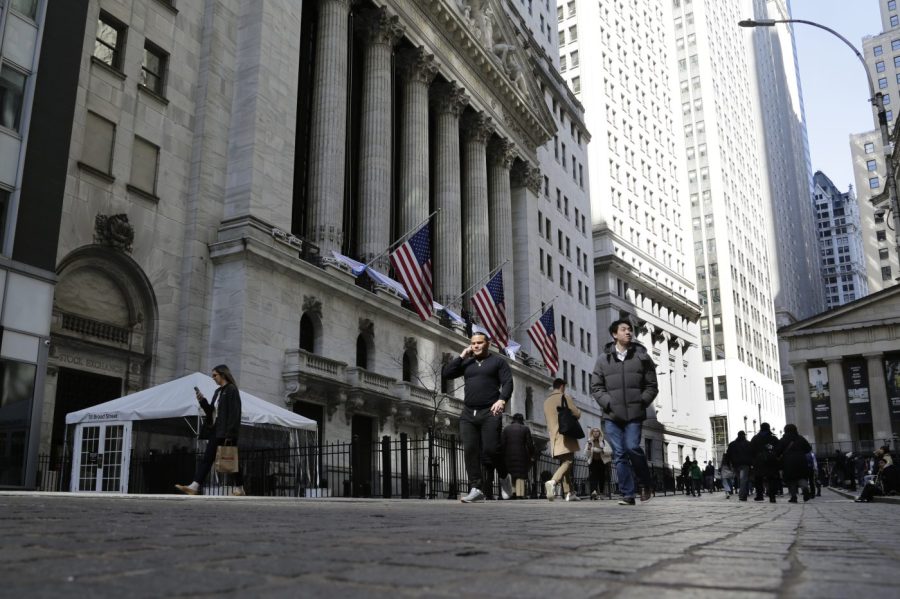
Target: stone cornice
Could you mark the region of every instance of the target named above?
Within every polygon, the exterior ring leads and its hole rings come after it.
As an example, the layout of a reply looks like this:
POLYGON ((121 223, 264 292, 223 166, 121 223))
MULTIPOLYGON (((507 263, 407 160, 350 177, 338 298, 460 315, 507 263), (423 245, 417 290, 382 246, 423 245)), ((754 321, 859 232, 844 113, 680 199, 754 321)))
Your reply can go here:
POLYGON ((455 50, 454 61, 442 62, 442 73, 447 79, 459 82, 471 97, 473 107, 486 111, 509 135, 529 158, 536 160, 536 149, 550 140, 556 131, 556 125, 544 103, 543 97, 536 96, 536 92, 525 92, 517 87, 493 53, 486 49, 451 0, 381 0, 406 17, 407 37, 417 44, 430 49, 441 59, 439 38, 444 38, 455 50), (465 84, 475 76, 479 81, 475 87, 465 84), (492 95, 486 96, 482 90, 488 90, 492 95))

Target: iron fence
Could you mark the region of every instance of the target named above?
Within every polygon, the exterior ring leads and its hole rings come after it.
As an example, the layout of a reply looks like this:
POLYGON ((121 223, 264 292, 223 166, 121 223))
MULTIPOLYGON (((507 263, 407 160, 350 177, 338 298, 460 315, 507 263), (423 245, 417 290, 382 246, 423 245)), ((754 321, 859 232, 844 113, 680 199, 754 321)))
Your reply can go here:
MULTIPOLYGON (((338 442, 281 449, 257 449, 241 447, 239 461, 245 490, 249 495, 300 497, 358 497, 455 499, 469 490, 463 448, 457 436, 436 434, 414 439, 402 433, 398 438, 385 436, 373 443, 338 442)), ((158 494, 175 493, 175 483, 189 483, 202 453, 181 451, 172 453, 151 452, 145 455, 131 455, 128 492, 140 494, 158 494)), ((39 456, 36 489, 46 491, 68 491, 71 473, 71 457, 51 460, 50 456, 39 456)), ((544 484, 559 467, 559 460, 544 452, 534 460, 525 484, 525 498, 546 498, 544 484)), ((678 469, 651 465, 652 492, 667 495, 681 490, 678 469)), ((582 496, 591 495, 589 462, 577 453, 571 474, 575 493, 582 496)), ((233 489, 233 477, 211 472, 203 493, 210 495, 230 495, 233 489)), ((607 462, 602 471, 600 495, 610 498, 618 492, 616 468, 607 462)), ((492 486, 483 490, 489 495, 499 496, 499 480, 495 477, 492 486)))

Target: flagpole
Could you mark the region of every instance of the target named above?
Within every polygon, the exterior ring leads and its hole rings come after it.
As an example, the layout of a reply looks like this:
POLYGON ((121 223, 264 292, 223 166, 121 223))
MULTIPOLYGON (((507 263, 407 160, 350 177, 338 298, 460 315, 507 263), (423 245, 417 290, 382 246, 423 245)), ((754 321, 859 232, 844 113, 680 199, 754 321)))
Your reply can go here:
POLYGON ((560 295, 557 295, 549 302, 531 314, 524 320, 511 329, 509 330, 510 335, 512 332, 517 330, 527 323, 537 314, 544 311, 553 304, 553 303, 560 295))
POLYGON ((485 280, 489 280, 491 278, 507 264, 511 261, 507 259, 497 267, 484 276, 458 296, 449 302, 447 305, 450 306, 456 305, 465 295, 475 288, 482 284, 485 280))
POLYGON ((375 262, 386 254, 387 254, 398 245, 405 241, 411 234, 415 232, 425 224, 433 217, 443 209, 439 208, 430 214, 422 221, 417 224, 406 232, 386 249, 377 255, 365 264, 365 269, 369 267, 375 262))

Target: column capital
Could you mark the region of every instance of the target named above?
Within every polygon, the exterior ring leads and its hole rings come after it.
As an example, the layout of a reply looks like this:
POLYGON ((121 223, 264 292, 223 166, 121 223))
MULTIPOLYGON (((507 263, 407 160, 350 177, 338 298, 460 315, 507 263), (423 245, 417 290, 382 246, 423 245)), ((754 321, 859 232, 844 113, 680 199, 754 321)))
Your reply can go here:
POLYGON ((465 139, 482 143, 486 143, 494 131, 494 126, 491 118, 480 112, 468 112, 463 114, 461 126, 465 139))
POLYGON ((460 116, 467 105, 468 101, 468 97, 465 93, 464 89, 455 83, 443 81, 438 81, 432 86, 430 100, 432 108, 439 114, 451 114, 456 117, 460 116))
POLYGON ((398 54, 398 70, 402 78, 406 82, 417 82, 426 84, 430 84, 436 75, 438 70, 438 66, 435 61, 435 57, 431 54, 426 53, 423 48, 413 48, 411 49, 403 49, 398 54))
POLYGON ((366 43, 387 45, 392 47, 401 39, 405 30, 397 15, 391 15, 384 7, 362 9, 359 14, 359 19, 357 27, 366 43))
POLYGON ((539 196, 543 185, 543 177, 539 168, 525 161, 516 162, 512 170, 512 183, 513 187, 526 187, 539 196))
POLYGON ((510 169, 516 156, 515 145, 510 141, 500 137, 493 137, 488 146, 488 157, 491 164, 501 167, 505 169, 510 169))

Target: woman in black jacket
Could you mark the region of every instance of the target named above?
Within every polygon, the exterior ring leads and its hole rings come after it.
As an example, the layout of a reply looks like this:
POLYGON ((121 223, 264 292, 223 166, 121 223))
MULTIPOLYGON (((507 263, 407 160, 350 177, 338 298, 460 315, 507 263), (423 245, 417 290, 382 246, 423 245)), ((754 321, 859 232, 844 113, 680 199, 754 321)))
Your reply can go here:
MULTIPOLYGON (((195 386, 196 397, 206 416, 204 429, 209 438, 202 461, 198 464, 193 481, 190 485, 175 484, 176 489, 188 495, 197 495, 215 460, 218 447, 222 445, 237 445, 241 418, 241 399, 235 380, 228 367, 223 364, 215 367, 212 372, 212 377, 218 386, 211 401, 207 400, 195 386)), ((234 488, 231 494, 244 497, 243 480, 241 472, 235 472, 233 476, 234 488)))
POLYGON ((813 450, 807 440, 799 434, 795 424, 785 424, 784 434, 779 443, 778 452, 781 459, 784 479, 790 494, 789 502, 794 503, 798 502, 797 496, 798 486, 802 488, 804 501, 809 500, 809 486, 807 478, 808 469, 807 454, 813 450))
POLYGON ((525 425, 523 413, 515 413, 512 418, 512 423, 502 429, 501 442, 505 466, 515 485, 515 495, 517 499, 526 499, 526 483, 535 453, 535 445, 529 428, 525 425))

